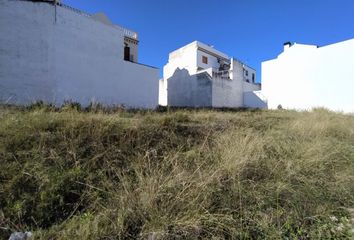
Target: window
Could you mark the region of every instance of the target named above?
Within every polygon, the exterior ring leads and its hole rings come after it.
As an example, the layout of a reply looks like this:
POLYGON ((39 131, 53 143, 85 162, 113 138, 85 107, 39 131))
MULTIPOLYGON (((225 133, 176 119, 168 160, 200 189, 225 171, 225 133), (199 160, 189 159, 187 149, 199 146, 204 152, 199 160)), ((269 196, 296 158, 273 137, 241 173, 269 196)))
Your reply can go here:
POLYGON ((126 61, 130 61, 131 60, 130 57, 130 47, 127 46, 129 45, 125 45, 124 50, 124 60, 126 61))
POLYGON ((208 58, 206 56, 202 56, 202 63, 207 64, 208 64, 208 58))
POLYGON ((246 70, 245 73, 246 76, 248 76, 248 70, 246 70))
POLYGON ((255 83, 255 75, 256 74, 252 73, 252 82, 255 83))

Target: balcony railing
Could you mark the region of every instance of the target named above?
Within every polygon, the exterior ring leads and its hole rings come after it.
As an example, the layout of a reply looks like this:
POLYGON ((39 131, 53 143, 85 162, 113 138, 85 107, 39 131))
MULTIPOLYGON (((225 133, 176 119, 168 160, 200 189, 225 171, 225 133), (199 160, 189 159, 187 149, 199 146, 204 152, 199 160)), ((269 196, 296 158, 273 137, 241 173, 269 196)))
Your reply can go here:
POLYGON ((228 70, 223 70, 221 71, 217 69, 213 69, 212 74, 213 77, 224 79, 230 79, 230 71, 228 70))
POLYGON ((204 69, 197 72, 198 74, 201 73, 205 72, 209 74, 212 78, 227 79, 231 80, 230 79, 230 75, 231 71, 229 70, 224 70, 220 71, 219 69, 213 68, 206 68, 208 69, 204 69))

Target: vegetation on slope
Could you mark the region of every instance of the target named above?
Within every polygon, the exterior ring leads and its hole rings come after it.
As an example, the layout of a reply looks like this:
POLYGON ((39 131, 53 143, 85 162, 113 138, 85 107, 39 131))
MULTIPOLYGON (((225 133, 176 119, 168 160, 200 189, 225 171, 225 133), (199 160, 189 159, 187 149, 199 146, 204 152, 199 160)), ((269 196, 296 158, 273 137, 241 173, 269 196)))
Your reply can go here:
POLYGON ((179 110, 160 113, 146 111, 105 113, 101 111, 81 111, 78 106, 66 106, 58 110, 45 107, 26 109, 2 107, 0 113, 0 237, 6 239, 12 231, 33 230, 35 239, 271 239, 350 239, 348 215, 344 207, 354 206, 354 118, 320 109, 309 112, 275 111, 252 111, 226 112, 206 110, 179 110))

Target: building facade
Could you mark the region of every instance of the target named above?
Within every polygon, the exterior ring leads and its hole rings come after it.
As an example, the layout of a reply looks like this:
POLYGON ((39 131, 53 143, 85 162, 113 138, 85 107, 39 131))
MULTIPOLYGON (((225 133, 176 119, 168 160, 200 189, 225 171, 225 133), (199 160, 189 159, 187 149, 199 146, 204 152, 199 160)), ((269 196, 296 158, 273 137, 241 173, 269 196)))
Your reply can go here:
POLYGON ((158 69, 138 63, 138 37, 137 33, 114 24, 102 13, 91 15, 65 5, 57 1, 50 1, 0 0, 0 101, 4 103, 25 104, 40 100, 58 105, 66 101, 72 101, 87 105, 91 102, 98 102, 105 105, 122 105, 127 107, 146 108, 155 108, 158 104, 158 69))
POLYGON ((163 70, 163 79, 160 80, 159 95, 159 104, 163 106, 186 107, 221 107, 236 108, 247 107, 262 108, 266 107, 266 103, 260 93, 261 88, 260 84, 256 83, 256 71, 250 67, 237 60, 232 58, 208 45, 195 41, 169 54, 169 59, 163 70))
POLYGON ((324 107, 335 111, 354 112, 354 39, 345 41, 321 47, 314 45, 295 44, 289 43, 284 44, 284 51, 276 58, 262 63, 262 84, 263 92, 267 99, 269 108, 275 108, 280 107, 288 109, 293 109, 306 110, 317 107, 324 107))

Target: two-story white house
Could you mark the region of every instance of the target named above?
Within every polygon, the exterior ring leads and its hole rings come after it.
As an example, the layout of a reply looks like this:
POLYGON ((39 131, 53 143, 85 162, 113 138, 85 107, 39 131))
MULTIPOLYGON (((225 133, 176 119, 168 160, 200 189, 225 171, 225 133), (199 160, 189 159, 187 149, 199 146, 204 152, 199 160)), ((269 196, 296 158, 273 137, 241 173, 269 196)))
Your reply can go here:
POLYGON ((212 107, 243 108, 241 107, 265 108, 266 104, 260 92, 261 88, 260 84, 256 82, 256 71, 252 68, 237 60, 232 58, 210 46, 197 41, 195 41, 169 54, 169 59, 163 70, 163 79, 160 80, 159 93, 159 104, 163 106, 186 107, 212 107))
POLYGON ((61 3, 57 0, 39 0, 35 1, 17 0, 0 0, 0 103, 28 104, 39 100, 59 105, 66 101, 72 101, 87 105, 92 101, 106 105, 120 105, 136 108, 154 108, 158 106, 158 99, 159 69, 138 63, 138 47, 139 41, 137 33, 112 23, 103 13, 89 14, 61 3))

